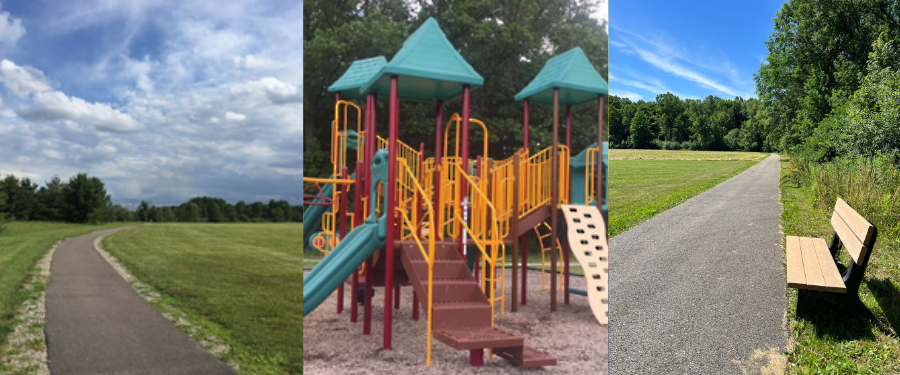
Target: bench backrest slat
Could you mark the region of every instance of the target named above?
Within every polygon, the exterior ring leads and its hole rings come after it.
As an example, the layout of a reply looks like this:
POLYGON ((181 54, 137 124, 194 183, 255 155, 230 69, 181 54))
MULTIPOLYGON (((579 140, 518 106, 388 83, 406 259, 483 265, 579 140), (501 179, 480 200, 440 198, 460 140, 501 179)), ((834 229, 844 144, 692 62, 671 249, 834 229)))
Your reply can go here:
POLYGON ((838 197, 835 208, 832 216, 831 223, 841 242, 856 263, 859 264, 861 259, 865 256, 870 246, 874 227, 846 203, 838 197))
POLYGON ((862 243, 865 247, 870 247, 873 233, 874 231, 874 226, 852 208, 850 205, 840 198, 837 198, 835 208, 835 212, 837 212, 851 230, 862 243))

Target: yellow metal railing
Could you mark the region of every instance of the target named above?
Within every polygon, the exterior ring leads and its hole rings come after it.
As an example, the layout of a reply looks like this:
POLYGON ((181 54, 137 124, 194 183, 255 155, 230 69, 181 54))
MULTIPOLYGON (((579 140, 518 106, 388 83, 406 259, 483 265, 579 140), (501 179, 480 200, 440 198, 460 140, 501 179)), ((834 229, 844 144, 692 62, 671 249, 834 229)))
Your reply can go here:
POLYGON ((403 239, 414 241, 421 252, 428 266, 428 292, 426 309, 427 313, 427 365, 431 366, 432 346, 433 283, 434 281, 433 270, 435 259, 435 242, 436 238, 434 234, 435 222, 434 212, 431 200, 425 189, 419 183, 413 170, 404 160, 400 159, 398 165, 398 207, 396 207, 401 217, 401 231, 403 239), (421 241, 424 237, 427 242, 427 250, 421 241))
POLYGON ((452 165, 448 163, 446 167, 455 169, 455 181, 460 182, 464 180, 468 183, 468 214, 469 224, 464 219, 462 201, 456 201, 449 204, 454 212, 453 221, 464 229, 481 254, 482 262, 482 275, 481 286, 492 307, 492 326, 493 324, 493 313, 496 309, 496 304, 500 303, 501 313, 505 308, 505 293, 503 293, 505 286, 505 247, 500 232, 497 211, 487 195, 479 186, 476 179, 466 173, 456 164, 452 165), (500 293, 496 293, 499 285, 500 293), (501 268, 497 269, 498 262, 501 268))
MULTIPOLYGON (((452 156, 459 157, 461 152, 461 129, 460 129, 462 118, 458 113, 454 113, 445 126, 444 143, 444 157, 448 157, 452 156), (455 131, 454 153, 452 155, 449 153, 450 149, 449 136, 451 128, 455 131)), ((470 118, 468 122, 480 125, 483 132, 483 148, 481 156, 486 158, 488 154, 488 149, 489 133, 485 124, 478 119, 470 118)), ((472 137, 470 133, 470 138, 472 137)))
POLYGON ((552 184, 559 184, 559 204, 566 204, 569 200, 569 150, 564 146, 559 146, 559 179, 552 178, 552 147, 547 148, 527 158, 525 162, 520 164, 519 180, 520 196, 518 211, 520 218, 524 217, 540 207, 550 204, 552 197, 552 184))
MULTIPOLYGON (((546 284, 547 278, 551 277, 548 268, 552 265, 548 258, 548 252, 552 251, 552 242, 548 246, 544 240, 552 236, 552 229, 548 223, 542 222, 533 228, 541 247, 542 262, 541 277, 541 290, 547 290, 550 288, 546 284)), ((550 240, 556 242, 557 248, 557 269, 561 269, 563 266, 563 259, 562 248, 558 238, 550 240)), ((562 271, 557 273, 559 279, 558 282, 559 290, 563 290, 563 275, 562 271)))
POLYGON ((359 106, 349 101, 340 100, 335 103, 335 109, 334 120, 332 121, 331 144, 331 152, 332 176, 338 176, 345 166, 347 168, 347 153, 348 133, 350 122, 351 109, 355 109, 356 125, 356 129, 358 136, 358 143, 356 153, 357 161, 363 155, 362 140, 365 134, 362 129, 362 121, 361 110, 359 106))
MULTIPOLYGON (((417 178, 419 177, 420 158, 421 154, 419 151, 398 140, 397 143, 397 160, 404 160, 417 178)), ((378 149, 389 149, 389 143, 387 139, 377 136, 378 149)))

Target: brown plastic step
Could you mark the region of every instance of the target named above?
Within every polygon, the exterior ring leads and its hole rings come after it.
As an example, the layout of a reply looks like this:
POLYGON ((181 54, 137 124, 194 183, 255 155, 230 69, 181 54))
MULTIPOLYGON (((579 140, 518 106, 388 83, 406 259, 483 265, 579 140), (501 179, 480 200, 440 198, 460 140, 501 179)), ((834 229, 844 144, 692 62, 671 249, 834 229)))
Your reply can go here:
POLYGON ((487 348, 503 348, 522 347, 524 344, 524 338, 492 327, 454 327, 450 328, 439 329, 435 328, 434 333, 434 338, 458 350, 484 349, 487 348))
MULTIPOLYGON (((433 285, 433 302, 462 301, 481 302, 488 303, 476 281, 472 278, 466 279, 452 278, 454 279, 435 279, 433 285)), ((424 284, 427 286, 427 282, 424 284)))
POLYGON ((491 306, 485 302, 459 301, 453 301, 451 302, 435 302, 433 305, 433 327, 435 330, 442 329, 476 327, 483 328, 491 326, 492 312, 491 306))
MULTIPOLYGON (((435 260, 449 260, 462 259, 462 257, 459 253, 457 243, 441 242, 436 244, 435 249, 435 260)), ((411 260, 425 260, 421 250, 415 241, 398 241, 396 244, 396 248, 402 251, 407 252, 411 260)), ((427 252, 427 242, 423 242, 422 244, 427 252)))
MULTIPOLYGON (((433 271, 435 280, 436 279, 470 278, 472 277, 464 261, 458 260, 436 260, 434 264, 433 271)), ((421 260, 417 261, 411 261, 412 269, 423 282, 427 282, 428 274, 428 264, 424 261, 421 260)))
POLYGON ((548 366, 554 366, 558 364, 556 358, 548 354, 523 346, 520 347, 499 348, 493 349, 493 353, 520 367, 526 368, 548 366))

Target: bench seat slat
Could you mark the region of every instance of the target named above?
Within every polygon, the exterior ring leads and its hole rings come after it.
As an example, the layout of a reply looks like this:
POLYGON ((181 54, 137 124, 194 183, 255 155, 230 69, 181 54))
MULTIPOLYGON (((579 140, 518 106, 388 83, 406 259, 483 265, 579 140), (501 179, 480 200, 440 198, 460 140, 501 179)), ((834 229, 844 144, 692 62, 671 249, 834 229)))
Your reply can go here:
POLYGON ((846 293, 846 288, 824 240, 817 238, 808 238, 792 236, 788 236, 786 241, 787 275, 787 283, 789 288, 804 289, 842 293, 846 293))
POLYGON ((802 257, 800 249, 800 239, 796 236, 788 236, 786 240, 787 281, 789 288, 799 288, 806 285, 806 280, 802 257))
POLYGON ((814 248, 825 283, 824 287, 827 289, 818 289, 840 293, 846 293, 846 288, 832 256, 824 239, 818 238, 814 238, 813 241, 814 248))
POLYGON ((835 206, 835 210, 851 230, 862 243, 865 247, 870 247, 872 237, 874 230, 874 226, 870 223, 841 198, 837 198, 835 206))
POLYGON ((856 263, 859 263, 862 256, 864 256, 867 249, 844 221, 839 214, 835 211, 832 216, 831 223, 835 231, 838 235, 844 248, 846 249, 856 263))
POLYGON ((800 239, 801 250, 806 278, 806 284, 811 287, 826 287, 822 270, 815 251, 812 238, 802 237, 800 239))

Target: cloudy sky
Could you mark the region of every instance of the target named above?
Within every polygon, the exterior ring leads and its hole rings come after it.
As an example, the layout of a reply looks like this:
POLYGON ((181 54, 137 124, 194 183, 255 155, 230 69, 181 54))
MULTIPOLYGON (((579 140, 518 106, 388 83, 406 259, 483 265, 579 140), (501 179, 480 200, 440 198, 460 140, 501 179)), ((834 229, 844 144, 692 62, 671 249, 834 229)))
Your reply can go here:
POLYGON ((218 196, 231 202, 282 199, 301 205, 302 173, 302 3, 298 1, 114 0, 59 1, 55 0, 0 0, 0 173, 28 177, 41 185, 55 175, 65 178, 82 171, 102 178, 116 203, 130 204, 149 199, 158 204, 177 204, 198 195, 218 196))
POLYGON ((678 2, 659 0, 643 1, 614 1, 610 6, 610 94, 637 100, 654 100, 657 94, 671 92, 682 98, 703 98, 711 94, 725 99, 740 96, 744 98, 756 97, 754 75, 767 56, 765 41, 773 30, 775 13, 783 5, 784 0, 730 1, 725 7, 721 1, 713 0, 678 2))

